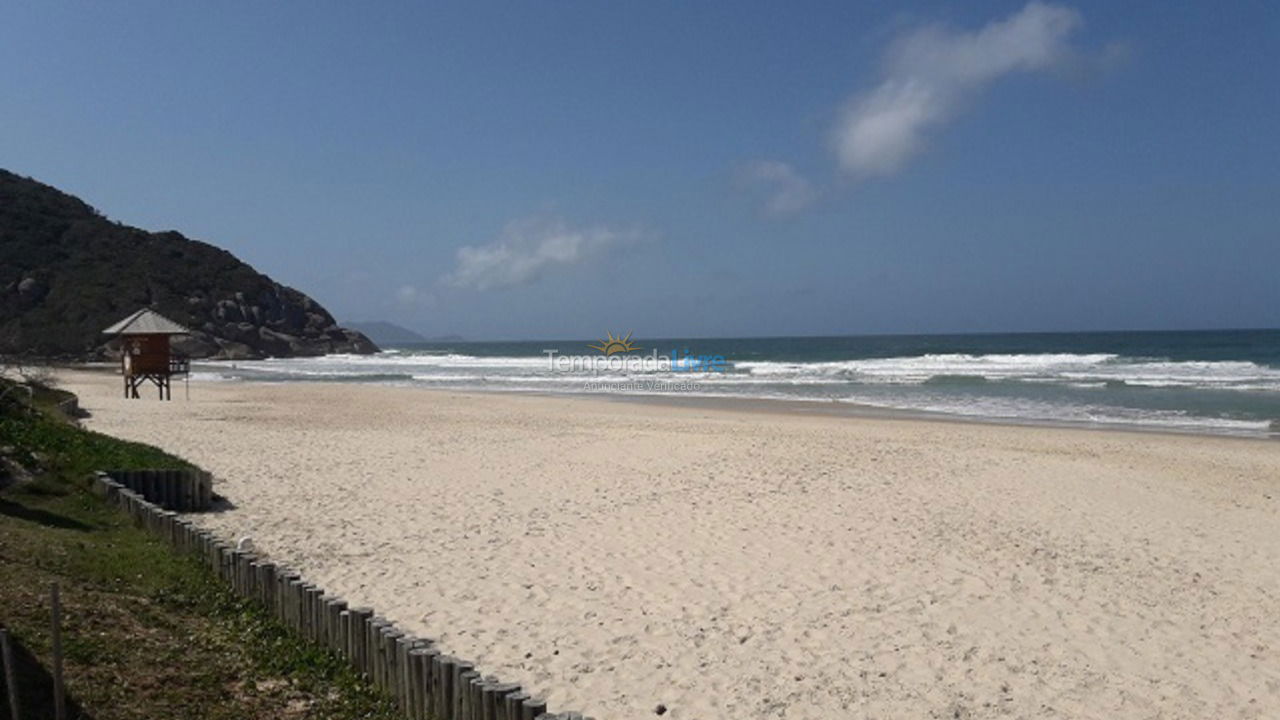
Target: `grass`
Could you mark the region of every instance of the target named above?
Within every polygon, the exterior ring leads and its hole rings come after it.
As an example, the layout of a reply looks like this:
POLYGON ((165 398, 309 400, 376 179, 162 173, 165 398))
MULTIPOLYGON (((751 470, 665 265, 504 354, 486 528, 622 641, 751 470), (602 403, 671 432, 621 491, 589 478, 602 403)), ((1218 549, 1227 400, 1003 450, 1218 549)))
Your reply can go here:
POLYGON ((149 446, 117 440, 70 425, 53 411, 58 397, 46 391, 37 395, 32 408, 8 398, 0 408, 0 460, 30 468, 30 476, 0 492, 0 619, 32 661, 24 667, 23 718, 52 717, 46 683, 35 663, 50 668, 49 585, 56 580, 61 588, 66 687, 74 702, 71 717, 114 719, 199 718, 236 720, 262 718, 398 718, 391 701, 357 678, 339 659, 299 641, 254 605, 236 597, 193 558, 178 555, 89 493, 85 480, 90 470, 105 467, 189 467, 189 463, 149 446))

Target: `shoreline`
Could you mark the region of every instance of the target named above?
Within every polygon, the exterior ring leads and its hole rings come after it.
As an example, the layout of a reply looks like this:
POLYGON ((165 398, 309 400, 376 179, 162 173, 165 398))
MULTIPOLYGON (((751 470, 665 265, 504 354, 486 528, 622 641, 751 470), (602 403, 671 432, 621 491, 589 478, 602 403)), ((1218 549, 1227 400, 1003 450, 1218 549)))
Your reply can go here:
MULTIPOLYGON (((1207 437, 1254 441, 1280 441, 1280 428, 1263 435, 1228 432, 1213 432, 1149 425, 1097 422, 1059 421, 959 414, 920 410, 892 408, 830 400, 811 400, 693 395, 686 397, 667 395, 638 395, 598 393, 589 396, 622 403, 632 402, 672 407, 719 409, 731 411, 840 417, 860 419, 1006 427, 1149 435, 1169 435, 1183 437, 1207 437)), ((579 397, 571 393, 528 393, 545 397, 579 397)), ((495 390, 494 393, 503 394, 510 391, 495 390)), ((474 391, 481 395, 486 391, 474 391)))
MULTIPOLYGON (((1274 429, 1255 433, 1224 430, 1215 431, 1191 427, 1186 428, 1139 423, 1095 422, 975 415, 886 407, 827 399, 778 398, 691 394, 682 395, 606 392, 567 392, 469 388, 457 389, 385 382, 372 382, 366 384, 463 395, 502 395, 556 398, 588 398, 621 403, 634 403, 659 406, 751 412, 809 415, 898 421, 933 422, 1105 432, 1168 435, 1183 437, 1217 437, 1243 440, 1280 441, 1280 419, 1273 423, 1274 429)), ((196 380, 197 384, 232 382, 269 385, 315 384, 328 385, 366 385, 362 383, 308 379, 270 380, 240 379, 231 381, 196 380)), ((68 370, 110 374, 115 371, 115 364, 85 364, 65 365, 68 370)))

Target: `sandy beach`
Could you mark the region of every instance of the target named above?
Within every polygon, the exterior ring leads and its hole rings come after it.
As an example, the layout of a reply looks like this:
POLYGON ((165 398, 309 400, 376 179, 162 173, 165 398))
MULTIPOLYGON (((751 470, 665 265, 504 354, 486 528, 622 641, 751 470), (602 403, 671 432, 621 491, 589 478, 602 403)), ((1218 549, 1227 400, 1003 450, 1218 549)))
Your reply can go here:
POLYGON ((673 720, 783 718, 1263 718, 1280 716, 1280 444, 1275 441, 813 415, 540 396, 471 394, 354 384, 194 383, 189 401, 123 400, 113 375, 65 371, 62 386, 79 394, 91 429, 160 446, 210 469, 233 510, 196 517, 229 538, 251 535, 258 549, 353 603, 372 606, 397 624, 492 673, 547 697, 554 710, 577 710, 604 720, 652 718, 660 704, 673 720))

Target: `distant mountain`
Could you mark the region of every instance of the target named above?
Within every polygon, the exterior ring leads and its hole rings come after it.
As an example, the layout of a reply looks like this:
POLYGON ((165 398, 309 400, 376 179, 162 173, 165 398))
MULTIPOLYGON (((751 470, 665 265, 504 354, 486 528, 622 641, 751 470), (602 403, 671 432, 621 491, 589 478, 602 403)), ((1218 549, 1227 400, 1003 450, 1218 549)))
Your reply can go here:
POLYGON ((404 345, 429 342, 428 338, 401 326, 385 321, 346 321, 344 326, 362 333, 374 342, 381 346, 404 345))
POLYGON ((69 358, 101 357, 105 351, 101 330, 142 307, 149 307, 193 330, 193 335, 180 341, 177 348, 193 357, 235 358, 318 355, 337 352, 372 353, 379 348, 360 332, 339 327, 330 313, 302 292, 275 282, 226 251, 171 231, 154 233, 112 222, 81 200, 34 180, 0 169, 0 353, 69 358))

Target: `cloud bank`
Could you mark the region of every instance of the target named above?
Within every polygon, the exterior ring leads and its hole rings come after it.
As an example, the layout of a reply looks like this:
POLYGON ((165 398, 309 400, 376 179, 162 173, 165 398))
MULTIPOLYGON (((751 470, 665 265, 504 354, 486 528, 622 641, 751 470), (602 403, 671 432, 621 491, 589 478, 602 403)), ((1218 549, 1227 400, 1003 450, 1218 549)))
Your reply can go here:
POLYGON ((1073 55, 1067 38, 1082 24, 1079 14, 1071 8, 1033 1, 1011 16, 990 23, 976 32, 957 31, 936 25, 919 29, 895 41, 886 55, 884 77, 876 87, 851 99, 835 129, 833 141, 840 169, 853 177, 887 176, 897 172, 924 147, 928 132, 954 116, 971 99, 1002 76, 1016 72, 1032 72, 1050 68, 1073 55))
POLYGON ((483 290, 531 284, 553 269, 575 265, 610 251, 639 237, 639 233, 602 227, 574 228, 561 221, 534 218, 514 221, 507 225, 498 240, 485 245, 460 247, 456 254, 457 268, 444 279, 453 286, 483 290))

